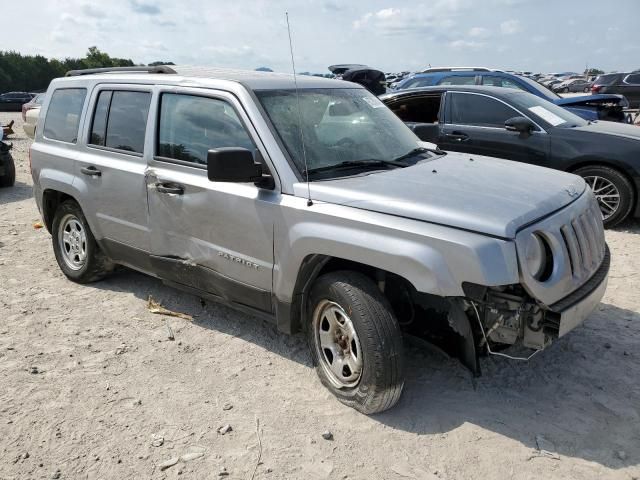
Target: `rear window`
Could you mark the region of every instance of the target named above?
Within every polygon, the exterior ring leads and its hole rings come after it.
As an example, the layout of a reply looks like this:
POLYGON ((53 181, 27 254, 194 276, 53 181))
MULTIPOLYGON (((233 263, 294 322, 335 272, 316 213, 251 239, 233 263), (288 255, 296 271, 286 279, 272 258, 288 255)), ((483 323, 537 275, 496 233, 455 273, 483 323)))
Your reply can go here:
POLYGON ((415 88, 428 86, 432 86, 432 78, 426 77, 420 77, 418 78, 413 78, 408 80, 402 84, 402 89, 411 88, 415 88))
POLYGON ((68 89, 57 89, 53 94, 50 101, 46 116, 44 130, 44 135, 46 138, 70 143, 77 143, 80 118, 86 95, 86 89, 82 88, 70 88, 68 89))
POLYGON ((115 91, 105 90, 100 92, 93 117, 89 144, 96 145, 136 153, 143 153, 147 120, 151 97, 150 92, 128 91, 115 91))

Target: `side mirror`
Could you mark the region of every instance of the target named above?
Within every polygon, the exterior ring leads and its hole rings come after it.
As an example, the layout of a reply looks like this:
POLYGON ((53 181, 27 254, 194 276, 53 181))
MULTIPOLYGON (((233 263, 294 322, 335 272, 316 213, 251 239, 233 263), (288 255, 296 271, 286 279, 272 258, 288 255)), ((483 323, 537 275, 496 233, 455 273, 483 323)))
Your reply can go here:
POLYGON ((440 133, 440 129, 439 124, 421 123, 406 123, 407 125, 414 133, 420 140, 428 142, 437 144, 439 139, 440 133))
POLYGON ((505 121, 505 129, 509 131, 518 132, 524 134, 529 134, 536 128, 532 121, 525 117, 520 116, 516 116, 505 121))
POLYGON ((233 147, 229 148, 221 148, 213 150, 209 150, 207 156, 207 168, 208 178, 210 181, 243 183, 254 182, 258 182, 262 180, 262 165, 254 161, 253 152, 244 148, 233 147))

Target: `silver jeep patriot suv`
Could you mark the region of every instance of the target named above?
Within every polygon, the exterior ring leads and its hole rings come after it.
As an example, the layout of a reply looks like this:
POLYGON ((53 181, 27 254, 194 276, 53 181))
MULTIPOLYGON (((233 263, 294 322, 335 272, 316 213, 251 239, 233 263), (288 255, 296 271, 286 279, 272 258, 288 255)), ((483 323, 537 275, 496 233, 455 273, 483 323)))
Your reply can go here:
POLYGON ((152 275, 175 287, 201 297, 214 299, 273 321, 282 332, 305 331, 320 380, 342 402, 368 414, 387 410, 399 400, 403 385, 403 331, 416 326, 425 331, 441 322, 452 332, 459 357, 474 372, 479 374, 478 355, 514 343, 539 351, 581 323, 597 305, 606 289, 609 261, 601 217, 592 192, 578 176, 529 165, 461 153, 446 153, 422 142, 374 96, 359 85, 333 80, 279 74, 161 66, 72 72, 50 84, 30 154, 36 201, 50 234, 57 263, 68 278, 79 283, 97 281, 119 264, 152 275))

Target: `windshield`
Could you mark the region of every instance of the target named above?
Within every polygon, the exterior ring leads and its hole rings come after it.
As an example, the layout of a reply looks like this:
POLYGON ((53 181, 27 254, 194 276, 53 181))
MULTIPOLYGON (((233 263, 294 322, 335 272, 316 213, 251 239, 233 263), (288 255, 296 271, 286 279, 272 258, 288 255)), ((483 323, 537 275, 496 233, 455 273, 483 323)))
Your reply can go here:
POLYGON ((366 89, 299 89, 300 121, 295 90, 263 90, 256 93, 293 161, 301 173, 323 171, 322 178, 350 174, 342 169, 347 165, 361 169, 390 167, 395 166, 391 162, 414 152, 418 155, 430 155, 424 151, 416 152, 419 140, 407 126, 376 97, 366 89), (299 124, 301 124, 307 163, 305 167, 299 124), (327 173, 333 166, 338 167, 332 175, 327 173))
POLYGON ((541 98, 525 92, 512 93, 513 104, 528 115, 533 114, 534 120, 539 121, 543 126, 547 126, 562 128, 570 128, 588 125, 587 121, 565 109, 541 98))

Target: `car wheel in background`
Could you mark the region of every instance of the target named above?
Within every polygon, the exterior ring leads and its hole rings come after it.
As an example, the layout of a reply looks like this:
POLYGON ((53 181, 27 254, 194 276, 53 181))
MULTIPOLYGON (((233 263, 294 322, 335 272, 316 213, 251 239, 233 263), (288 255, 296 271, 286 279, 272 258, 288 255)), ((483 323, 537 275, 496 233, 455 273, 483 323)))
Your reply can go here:
POLYGON ((604 166, 595 165, 580 168, 572 172, 584 178, 586 182, 594 192, 603 216, 603 220, 605 228, 611 228, 623 221, 629 214, 633 208, 634 196, 634 191, 631 182, 620 172, 612 168, 604 166))
POLYGON ((569 89, 568 87, 564 87, 562 91, 564 92, 562 93, 569 93, 569 89))
POLYGON ((70 280, 80 283, 87 283, 99 280, 113 269, 113 265, 98 246, 80 207, 74 200, 67 200, 59 205, 54 216, 51 232, 54 253, 58 264, 62 271, 70 280))
POLYGON ((5 156, 3 162, 5 165, 5 174, 2 176, 0 176, 0 188, 13 186, 15 183, 16 174, 15 167, 15 163, 13 157, 8 153, 4 154, 0 154, 5 156))
POLYGON ((404 383, 402 334, 391 307, 374 282, 361 273, 350 271, 339 271, 326 274, 318 278, 312 288, 308 303, 307 335, 313 361, 321 381, 341 402, 365 414, 371 414, 384 411, 396 404, 400 397, 404 383))

